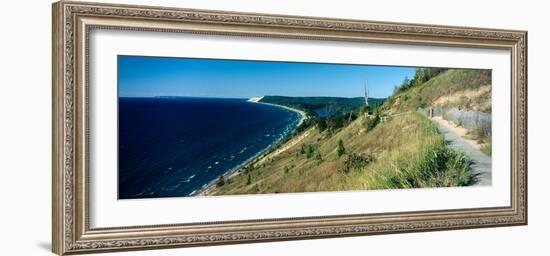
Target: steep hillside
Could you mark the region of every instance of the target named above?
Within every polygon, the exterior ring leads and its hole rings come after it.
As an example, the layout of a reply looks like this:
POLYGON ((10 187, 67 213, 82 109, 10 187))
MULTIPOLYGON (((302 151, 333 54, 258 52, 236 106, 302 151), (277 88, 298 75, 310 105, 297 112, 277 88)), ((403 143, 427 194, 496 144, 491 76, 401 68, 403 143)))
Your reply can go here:
POLYGON ((491 112, 491 70, 485 70, 451 69, 444 71, 421 85, 413 86, 400 90, 393 96, 388 98, 386 104, 384 104, 384 109, 388 114, 428 107, 439 106, 447 108, 451 108, 455 107, 464 110, 472 110, 484 112, 491 112))
MULTIPOLYGON (((433 122, 425 115, 418 112, 418 108, 455 108, 464 111, 491 111, 491 72, 487 70, 472 70, 419 68, 412 80, 405 80, 380 107, 366 111, 362 105, 355 118, 341 126, 326 130, 322 119, 316 119, 273 152, 256 160, 229 177, 222 178, 217 186, 206 193, 211 195, 330 191, 428 187, 463 186, 472 183, 470 161, 464 154, 448 147, 444 137, 433 122)), ((279 104, 283 101, 291 106, 300 107, 299 99, 277 99, 279 104)), ((310 99, 310 104, 316 100, 310 99)))
POLYGON ((417 113, 412 113, 378 125, 370 131, 366 130, 367 124, 366 119, 363 115, 343 129, 332 135, 327 131, 321 132, 315 127, 309 128, 284 144, 277 150, 242 169, 237 174, 227 178, 207 194, 214 195, 229 194, 272 193, 318 191, 333 191, 366 189, 454 186, 467 185, 470 179, 467 161, 463 156, 446 148, 443 138, 432 123, 425 117, 417 113))
POLYGON ((492 105, 491 101, 492 85, 491 70, 451 69, 441 72, 422 83, 415 83, 416 78, 396 88, 394 95, 388 98, 382 107, 384 114, 389 116, 408 111, 416 111, 421 108, 428 113, 430 109, 434 110, 431 115, 445 119, 463 138, 468 140, 477 148, 487 155, 491 155, 492 147, 492 132, 491 119, 492 105))

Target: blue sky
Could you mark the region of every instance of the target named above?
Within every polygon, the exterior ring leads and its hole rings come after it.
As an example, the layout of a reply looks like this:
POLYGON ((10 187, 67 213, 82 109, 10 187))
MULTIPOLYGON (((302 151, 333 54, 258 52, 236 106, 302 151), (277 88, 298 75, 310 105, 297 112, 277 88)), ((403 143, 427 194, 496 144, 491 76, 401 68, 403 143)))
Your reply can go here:
POLYGON ((383 98, 391 95, 395 86, 400 84, 405 77, 413 78, 415 68, 405 67, 327 64, 228 60, 127 56, 118 56, 118 71, 119 97, 183 96, 199 97, 244 98, 267 95, 296 96, 323 96, 346 97, 363 97, 365 79, 367 79, 370 93, 369 97, 383 98))

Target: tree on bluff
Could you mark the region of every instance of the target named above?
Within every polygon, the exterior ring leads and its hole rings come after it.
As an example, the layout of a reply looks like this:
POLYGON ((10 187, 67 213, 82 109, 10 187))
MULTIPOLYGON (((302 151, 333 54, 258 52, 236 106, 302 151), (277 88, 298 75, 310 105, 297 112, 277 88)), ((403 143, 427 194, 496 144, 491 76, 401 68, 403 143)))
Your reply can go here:
POLYGON ((344 153, 345 155, 345 148, 342 140, 340 139, 338 142, 337 147, 337 151, 338 157, 341 157, 344 153))

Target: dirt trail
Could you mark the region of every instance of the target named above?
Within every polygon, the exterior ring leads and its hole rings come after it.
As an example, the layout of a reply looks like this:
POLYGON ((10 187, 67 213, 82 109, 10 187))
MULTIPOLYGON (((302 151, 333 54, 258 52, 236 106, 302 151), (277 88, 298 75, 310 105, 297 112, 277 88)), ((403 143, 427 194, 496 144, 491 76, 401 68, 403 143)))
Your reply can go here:
POLYGON ((470 141, 461 137, 458 131, 444 120, 440 118, 432 118, 432 120, 438 127, 438 128, 444 136, 447 143, 450 147, 465 153, 470 159, 470 165, 473 177, 472 185, 477 186, 482 186, 491 185, 491 176, 492 164, 491 157, 486 155, 482 152, 470 141))

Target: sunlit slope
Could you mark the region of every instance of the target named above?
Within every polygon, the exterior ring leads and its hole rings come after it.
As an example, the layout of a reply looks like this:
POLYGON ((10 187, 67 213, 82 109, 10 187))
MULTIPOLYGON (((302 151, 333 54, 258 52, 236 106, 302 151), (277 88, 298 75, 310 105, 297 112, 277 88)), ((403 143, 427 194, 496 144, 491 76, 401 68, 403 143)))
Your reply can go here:
POLYGON ((384 110, 390 113, 396 113, 408 110, 413 110, 434 106, 441 106, 447 108, 457 107, 466 110, 473 110, 485 112, 491 112, 491 70, 486 70, 451 69, 445 71, 424 83, 420 85, 398 91, 391 97, 389 97, 384 105, 384 110))
POLYGON ((432 123, 425 117, 417 113, 411 113, 380 124, 370 131, 366 130, 365 119, 363 115, 338 132, 331 134, 327 130, 321 133, 314 127, 303 132, 281 146, 283 152, 275 151, 244 169, 239 174, 227 179, 224 184, 215 188, 209 194, 240 194, 335 191, 362 189, 449 186, 463 185, 469 182, 467 164, 462 156, 447 150, 442 137, 432 123), (341 139, 345 152, 338 155, 338 144, 341 139))
POLYGON ((212 190, 209 194, 242 194, 334 191, 399 188, 462 186, 470 184, 471 176, 469 161, 464 155, 447 147, 444 139, 436 127, 428 118, 416 111, 420 108, 442 107, 491 112, 491 72, 487 70, 476 70, 444 69, 436 70, 422 69, 415 77, 396 89, 394 95, 387 99, 375 114, 379 114, 385 120, 369 130, 368 119, 363 113, 358 118, 340 129, 320 131, 315 125, 297 134, 289 141, 280 146, 278 150, 253 163, 212 190), (432 73, 421 78, 423 72, 432 73))

